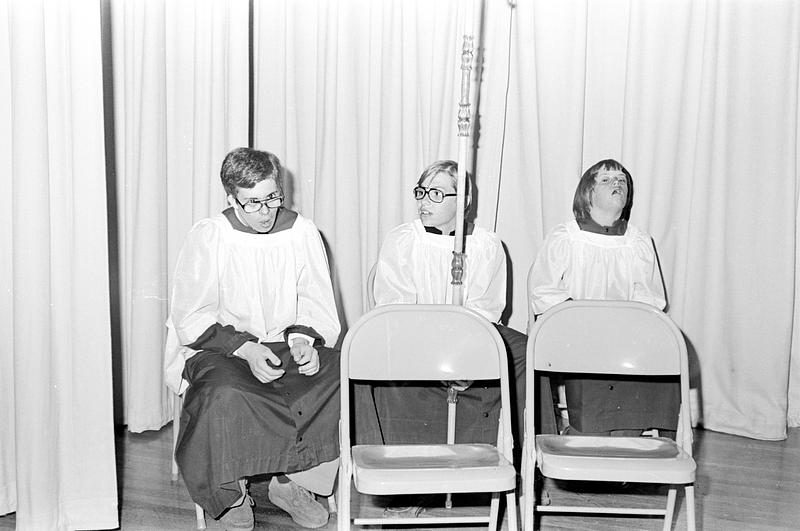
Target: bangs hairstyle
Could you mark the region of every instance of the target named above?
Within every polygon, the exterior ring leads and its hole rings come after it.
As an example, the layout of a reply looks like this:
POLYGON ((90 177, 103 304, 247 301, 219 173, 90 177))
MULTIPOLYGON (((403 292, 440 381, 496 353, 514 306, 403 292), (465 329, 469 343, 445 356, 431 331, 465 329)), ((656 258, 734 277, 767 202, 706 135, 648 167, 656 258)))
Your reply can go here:
POLYGON ((598 162, 585 171, 580 180, 576 189, 573 202, 573 212, 576 220, 585 220, 590 219, 591 200, 591 196, 596 184, 595 180, 598 173, 604 170, 609 171, 620 171, 625 174, 628 187, 627 202, 621 213, 620 219, 629 220, 632 207, 634 192, 633 181, 631 176, 627 169, 621 164, 615 160, 611 159, 607 159, 598 162))
POLYGON ((250 189, 260 182, 270 178, 274 181, 279 191, 283 192, 282 177, 283 170, 280 161, 277 156, 269 152, 256 150, 251 148, 241 147, 229 152, 223 161, 220 172, 222 184, 227 194, 236 197, 237 188, 250 189))
MULTIPOLYGON (((458 175, 458 164, 452 160, 441 160, 435 162, 430 165, 423 171, 418 180, 416 186, 423 186, 424 182, 440 173, 447 175, 450 179, 453 189, 457 191, 458 175)), ((465 178, 465 195, 466 199, 465 206, 465 213, 469 213, 471 205, 472 195, 472 177, 470 173, 466 171, 465 178)))

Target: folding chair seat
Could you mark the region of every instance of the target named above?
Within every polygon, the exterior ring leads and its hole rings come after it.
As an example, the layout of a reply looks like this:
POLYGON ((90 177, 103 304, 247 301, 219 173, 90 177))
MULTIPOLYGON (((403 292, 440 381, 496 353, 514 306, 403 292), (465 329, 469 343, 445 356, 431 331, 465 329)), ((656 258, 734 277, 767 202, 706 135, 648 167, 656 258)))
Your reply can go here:
POLYGON ((511 436, 509 388, 505 347, 496 329, 483 317, 462 307, 450 305, 418 305, 396 304, 379 307, 365 314, 349 331, 345 337, 341 353, 341 394, 339 498, 339 530, 350 529, 351 525, 369 525, 453 523, 488 523, 490 529, 498 527, 500 494, 505 494, 510 528, 517 529, 515 492, 516 476, 512 458, 513 443, 511 436), (459 443, 441 444, 351 445, 351 381, 442 381, 499 379, 501 387, 501 412, 496 445, 459 443), (351 488, 362 494, 377 495, 451 493, 493 493, 488 515, 462 515, 447 510, 443 516, 383 516, 367 517, 358 515, 351 520, 351 488))
POLYGON ((671 319, 662 312, 643 303, 616 301, 567 301, 552 308, 540 316, 529 332, 527 355, 526 425, 523 466, 523 518, 526 531, 534 530, 535 514, 547 512, 646 515, 664 515, 663 530, 671 529, 676 497, 676 485, 684 485, 688 530, 695 530, 694 486, 696 466, 692 453, 687 352, 683 336, 671 319), (664 438, 549 435, 534 433, 535 371, 626 376, 679 376, 681 402, 676 440, 664 438), (579 506, 563 505, 536 505, 533 479, 538 469, 545 478, 561 480, 642 483, 669 485, 665 507, 602 507, 595 504, 579 506))
MULTIPOLYGON (((448 411, 447 444, 453 444, 455 441, 455 412, 459 391, 463 389, 455 382, 451 382, 448 392, 446 400, 448 411)), ((367 311, 374 309, 376 305, 374 287, 377 270, 377 262, 372 265, 368 274, 366 290, 367 296, 367 311)), ((452 499, 450 493, 448 493, 446 503, 447 508, 452 507, 452 499)))

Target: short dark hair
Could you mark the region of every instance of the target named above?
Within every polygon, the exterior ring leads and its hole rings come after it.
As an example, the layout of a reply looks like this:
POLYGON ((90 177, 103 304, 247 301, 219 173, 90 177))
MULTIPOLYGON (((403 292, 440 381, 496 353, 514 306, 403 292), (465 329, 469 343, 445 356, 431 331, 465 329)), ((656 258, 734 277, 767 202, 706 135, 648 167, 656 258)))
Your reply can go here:
POLYGON ((282 177, 283 171, 280 161, 277 156, 269 152, 261 151, 246 147, 238 147, 228 153, 223 161, 220 172, 221 182, 227 194, 235 196, 238 188, 252 188, 261 181, 268 179, 275 181, 278 190, 282 190, 282 177))
MULTIPOLYGON (((424 169, 417 182, 417 186, 422 186, 425 181, 440 173, 449 176, 453 187, 457 192, 458 174, 458 163, 452 160, 440 160, 431 164, 424 169)), ((465 196, 466 200, 465 207, 465 213, 469 212, 471 206, 472 194, 472 185, 471 181, 472 177, 470 173, 466 171, 465 176, 465 196)))
POLYGON ((585 220, 590 218, 591 200, 591 195, 594 189, 596 183, 595 179, 598 173, 604 170, 609 171, 620 171, 625 174, 628 187, 627 202, 621 213, 620 219, 629 220, 633 202, 634 189, 632 177, 626 168, 622 164, 615 160, 611 159, 606 159, 598 162, 584 172, 577 186, 573 201, 573 212, 576 220, 585 220))

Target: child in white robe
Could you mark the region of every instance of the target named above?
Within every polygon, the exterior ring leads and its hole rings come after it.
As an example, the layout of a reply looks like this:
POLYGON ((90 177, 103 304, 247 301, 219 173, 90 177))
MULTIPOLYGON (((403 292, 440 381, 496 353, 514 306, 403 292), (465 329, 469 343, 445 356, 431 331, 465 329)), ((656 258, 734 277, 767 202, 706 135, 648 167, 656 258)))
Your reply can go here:
MULTIPOLYGON (((386 237, 378 257, 374 286, 375 301, 377 306, 395 303, 422 304, 452 304, 451 266, 456 213, 455 194, 457 167, 455 162, 446 160, 434 163, 422 173, 414 190, 420 218, 394 228, 386 237)), ((509 379, 512 386, 511 399, 516 411, 512 413, 517 448, 521 448, 522 421, 525 395, 525 363, 526 335, 500 324, 507 297, 506 281, 507 269, 505 252, 500 239, 492 232, 468 223, 464 251, 466 255, 463 278, 464 306, 482 315, 497 326, 509 352, 509 379)), ((446 387, 439 385, 421 385, 405 386, 376 386, 373 392, 383 438, 386 443, 403 442, 445 442, 447 424, 446 387)), ((459 407, 456 425, 456 440, 494 443, 496 439, 500 404, 498 387, 487 382, 474 382, 469 388, 458 395, 459 407)), ((545 431, 554 432, 555 422, 553 417, 542 421, 548 425, 545 431)), ((466 194, 469 203, 471 195, 468 178, 466 194)), ((548 410, 552 416, 552 399, 548 410)))
MULTIPOLYGON (((550 232, 538 254, 530 275, 532 285, 531 314, 540 315, 558 303, 571 299, 621 300, 642 302, 663 310, 667 304, 659 265, 650 235, 628 222, 633 201, 633 181, 627 170, 616 160, 602 160, 584 172, 576 190, 573 205, 575 219, 559 225, 550 232)), ((649 429, 665 430, 667 435, 675 430, 679 400, 677 383, 672 378, 644 381, 640 379, 618 380, 569 378, 565 380, 569 415, 569 429, 571 433, 610 433, 616 435, 637 435, 649 429)))
POLYGON ((250 496, 239 491, 237 480, 259 474, 272 474, 268 497, 303 527, 320 527, 328 521, 328 512, 310 493, 330 495, 338 466, 339 354, 333 347, 340 331, 327 260, 319 232, 311 221, 283 207, 282 168, 274 154, 241 147, 230 152, 222 163, 221 178, 231 206, 219 215, 198 221, 191 230, 180 253, 176 267, 170 312, 166 366, 168 384, 177 392, 186 389, 175 457, 192 499, 215 518, 220 516, 227 529, 253 529, 254 522, 250 496))

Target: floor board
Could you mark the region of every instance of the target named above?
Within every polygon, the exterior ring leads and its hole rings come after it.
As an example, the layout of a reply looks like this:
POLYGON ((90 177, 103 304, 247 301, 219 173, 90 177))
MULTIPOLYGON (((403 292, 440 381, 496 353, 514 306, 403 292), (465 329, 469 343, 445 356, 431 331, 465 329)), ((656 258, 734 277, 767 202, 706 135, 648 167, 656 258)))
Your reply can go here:
MULTIPOLYGON (((762 441, 703 430, 696 430, 694 451, 698 466, 696 496, 697 529, 710 531, 791 530, 800 529, 800 428, 792 428, 786 441, 762 441)), ((195 528, 193 505, 181 480, 170 481, 171 425, 159 431, 134 434, 120 430, 117 437, 117 455, 121 529, 128 531, 190 530, 195 528)), ((540 519, 541 530, 661 530, 658 518, 568 516, 545 514, 540 519)), ((256 529, 280 531, 296 531, 302 528, 294 524, 288 515, 267 501, 267 481, 257 480, 250 486, 255 502, 256 529)), ((548 480, 546 486, 555 503, 564 497, 576 497, 598 504, 607 493, 571 492, 548 480)), ((629 486, 613 492, 613 499, 627 497, 641 503, 649 503, 656 493, 629 486)), ((678 494, 678 508, 673 529, 686 530, 684 496, 678 494)), ((14 514, 0 517, 0 530, 15 529, 14 514)), ((383 511, 368 499, 361 502, 369 512, 383 511)), ((217 522, 208 518, 208 530, 221 530, 217 522)), ((324 529, 336 529, 335 515, 324 529)), ((418 530, 424 527, 402 526, 394 529, 418 530)), ((477 525, 449 529, 480 529, 477 525)))

